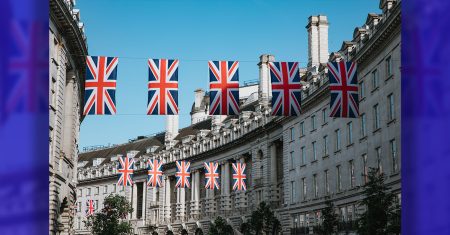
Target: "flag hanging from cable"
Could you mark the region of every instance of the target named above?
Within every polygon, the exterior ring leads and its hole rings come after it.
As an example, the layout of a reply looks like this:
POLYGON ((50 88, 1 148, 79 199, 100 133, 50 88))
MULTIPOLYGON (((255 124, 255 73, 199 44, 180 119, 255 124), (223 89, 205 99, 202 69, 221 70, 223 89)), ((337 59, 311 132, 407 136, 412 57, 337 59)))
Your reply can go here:
POLYGON ((343 60, 337 62, 328 62, 328 67, 329 85, 331 98, 330 103, 330 117, 353 118, 359 117, 359 110, 358 87, 356 68, 356 63, 352 62, 347 62, 343 60))
POLYGON ((190 181, 189 183, 190 177, 190 162, 184 161, 176 161, 176 166, 177 170, 175 175, 176 177, 176 183, 175 187, 178 188, 190 188, 190 181))
POLYGON ((86 70, 85 93, 84 115, 109 115, 116 114, 116 103, 115 98, 118 62, 118 57, 91 56, 87 56, 86 59, 87 68, 86 70))
POLYGON ((162 165, 163 165, 161 161, 157 159, 152 159, 154 160, 148 160, 148 180, 147 185, 150 187, 161 187, 162 185, 162 176, 163 174, 162 169, 162 165))
POLYGON ((128 154, 126 157, 119 157, 119 161, 117 173, 118 171, 119 175, 119 179, 117 185, 129 186, 133 186, 133 182, 132 178, 134 171, 134 160, 133 158, 129 158, 128 154))
POLYGON ((91 199, 89 199, 86 203, 87 208, 86 210, 86 214, 88 217, 93 215, 95 211, 94 201, 91 199))
POLYGON ((205 188, 213 190, 216 189, 218 190, 220 188, 219 185, 219 178, 218 167, 218 163, 210 162, 204 162, 205 170, 205 188))
POLYGON ((233 190, 244 191, 246 190, 246 176, 245 171, 246 165, 247 164, 238 162, 236 163, 232 163, 233 173, 233 182, 234 180, 233 186, 233 190))
POLYGON ((240 111, 239 108, 239 77, 238 73, 239 61, 209 61, 208 64, 209 69, 210 87, 210 115, 238 115, 240 111))
POLYGON ((271 80, 272 94, 272 115, 281 116, 299 116, 301 112, 301 92, 302 86, 300 82, 299 66, 298 62, 270 62, 269 64, 271 80))
POLYGON ((177 115, 179 111, 178 102, 178 66, 179 62, 178 60, 158 59, 149 59, 148 62, 149 71, 148 84, 148 92, 147 115, 177 115))

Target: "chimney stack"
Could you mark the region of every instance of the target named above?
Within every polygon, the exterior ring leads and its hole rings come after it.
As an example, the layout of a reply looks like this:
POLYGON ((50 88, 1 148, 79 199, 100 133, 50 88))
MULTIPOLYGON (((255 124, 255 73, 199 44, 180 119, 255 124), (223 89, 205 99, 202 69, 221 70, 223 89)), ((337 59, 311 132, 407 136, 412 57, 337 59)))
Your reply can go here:
POLYGON ((166 143, 171 141, 178 135, 179 121, 179 116, 177 115, 167 115, 166 118, 166 124, 165 141, 166 143))
POLYGON ((194 91, 195 96, 194 107, 198 109, 199 107, 200 109, 201 102, 203 98, 205 95, 205 91, 203 89, 199 88, 194 91))
POLYGON ((319 66, 320 63, 326 63, 328 60, 328 23, 327 16, 321 15, 315 16, 310 16, 308 20, 308 24, 306 28, 308 32, 308 67, 319 66))
POLYGON ((271 86, 270 79, 269 62, 274 62, 276 58, 272 55, 266 54, 264 54, 260 56, 260 62, 258 63, 259 69, 259 92, 258 90, 259 97, 258 97, 260 105, 265 106, 263 107, 268 107, 269 101, 270 96, 271 98, 271 86))

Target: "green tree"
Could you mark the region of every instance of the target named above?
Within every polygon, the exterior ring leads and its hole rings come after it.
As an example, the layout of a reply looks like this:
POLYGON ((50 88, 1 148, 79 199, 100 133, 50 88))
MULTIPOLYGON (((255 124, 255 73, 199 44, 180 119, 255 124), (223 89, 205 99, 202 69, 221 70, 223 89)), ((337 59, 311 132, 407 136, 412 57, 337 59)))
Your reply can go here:
POLYGON ((335 208, 333 203, 331 200, 327 200, 326 203, 326 207, 322 210, 322 214, 323 222, 321 228, 323 234, 326 235, 330 235, 334 233, 335 233, 338 222, 337 215, 335 212, 335 208))
POLYGON ((232 226, 227 223, 226 220, 219 216, 215 219, 214 223, 211 224, 208 234, 211 235, 232 235, 234 234, 232 226))
POLYGON ((197 228, 195 231, 195 235, 203 235, 203 230, 201 228, 197 228))
POLYGON ((243 223, 240 228, 240 230, 244 235, 257 234, 255 235, 266 234, 277 234, 281 229, 281 225, 279 221, 274 214, 269 205, 262 201, 256 211, 253 211, 250 219, 247 223, 243 223))
POLYGON ((166 235, 174 235, 174 233, 170 230, 169 229, 166 233, 166 235))
POLYGON ((188 235, 188 233, 186 229, 182 229, 181 234, 182 235, 188 235))
POLYGON ((109 195, 104 201, 102 210, 89 217, 87 221, 85 222, 87 227, 91 230, 93 234, 98 235, 123 235, 132 233, 132 228, 129 222, 124 221, 129 213, 133 212, 133 209, 124 196, 116 195, 109 195))
POLYGON ((370 168, 368 176, 368 182, 364 185, 364 189, 363 193, 365 197, 360 204, 366 208, 365 212, 361 214, 359 219, 357 222, 357 230, 359 235, 381 235, 388 234, 395 231, 398 227, 398 234, 400 231, 400 208, 397 203, 396 196, 384 182, 385 180, 384 174, 380 173, 377 168, 370 168))

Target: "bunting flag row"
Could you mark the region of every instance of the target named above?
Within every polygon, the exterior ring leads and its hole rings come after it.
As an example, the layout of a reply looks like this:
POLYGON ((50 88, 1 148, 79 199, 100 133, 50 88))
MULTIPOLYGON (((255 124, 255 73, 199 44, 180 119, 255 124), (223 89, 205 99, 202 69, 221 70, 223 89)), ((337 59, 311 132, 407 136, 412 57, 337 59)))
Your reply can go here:
MULTIPOLYGON (((147 186, 153 188, 163 187, 162 180, 163 174, 162 165, 163 165, 161 161, 157 159, 147 160, 147 186)), ((119 166, 117 171, 119 174, 119 179, 116 185, 129 186, 133 185, 132 177, 133 173, 134 159, 127 157, 119 157, 119 166)), ((220 176, 218 163, 212 162, 204 162, 205 176, 205 188, 211 190, 220 189, 219 178, 220 176)), ((176 174, 175 172, 176 181, 175 188, 190 188, 190 176, 191 178, 190 162, 186 161, 176 161, 176 174)), ((246 173, 245 175, 246 164, 240 162, 232 163, 233 175, 232 174, 233 183, 233 190, 244 191, 246 190, 246 173)))
MULTIPOLYGON (((86 63, 87 67, 85 87, 84 115, 111 115, 116 114, 116 102, 115 98, 118 61, 118 57, 87 56, 86 63)), ((172 59, 148 59, 148 90, 147 115, 179 115, 178 94, 178 71, 179 61, 172 59)), ((239 61, 208 61, 209 77, 210 115, 236 115, 240 114, 239 101, 239 61)), ((298 116, 302 113, 301 106, 301 93, 302 87, 298 62, 269 62, 270 79, 272 90, 272 116, 298 116)), ((331 98, 330 105, 331 110, 330 117, 354 118, 359 117, 358 88, 355 63, 342 60, 340 62, 328 62, 329 76, 329 86, 331 98)))

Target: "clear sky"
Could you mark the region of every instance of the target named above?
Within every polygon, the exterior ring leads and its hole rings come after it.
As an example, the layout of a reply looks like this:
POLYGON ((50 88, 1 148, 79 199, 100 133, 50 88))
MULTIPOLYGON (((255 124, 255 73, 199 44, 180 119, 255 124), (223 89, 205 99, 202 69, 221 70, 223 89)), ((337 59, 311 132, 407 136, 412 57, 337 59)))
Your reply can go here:
POLYGON ((145 58, 156 58, 179 59, 179 90, 180 128, 190 125, 189 113, 193 102, 194 95, 193 91, 197 88, 208 89, 208 79, 207 60, 240 60, 239 76, 241 82, 258 79, 258 61, 259 55, 268 53, 274 55, 277 61, 297 61, 301 63, 301 67, 305 67, 307 62, 307 46, 308 40, 306 28, 308 16, 322 14, 329 16, 329 52, 339 50, 343 40, 351 40, 354 28, 363 25, 368 13, 380 13, 378 6, 380 0, 319 0, 265 1, 259 0, 223 1, 211 0, 205 1, 167 0, 78 0, 76 7, 80 9, 81 19, 85 24, 85 31, 87 35, 89 55, 119 56, 117 89, 116 93, 117 115, 109 116, 86 116, 81 125, 79 150, 86 146, 124 143, 140 135, 147 135, 165 130, 165 116, 147 116, 146 112, 148 71, 145 58))

